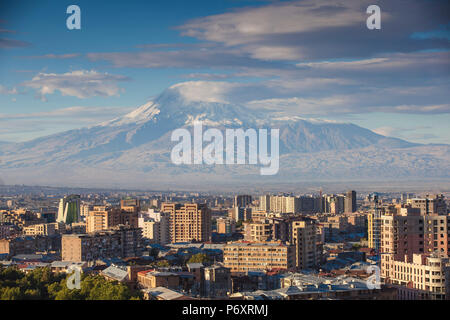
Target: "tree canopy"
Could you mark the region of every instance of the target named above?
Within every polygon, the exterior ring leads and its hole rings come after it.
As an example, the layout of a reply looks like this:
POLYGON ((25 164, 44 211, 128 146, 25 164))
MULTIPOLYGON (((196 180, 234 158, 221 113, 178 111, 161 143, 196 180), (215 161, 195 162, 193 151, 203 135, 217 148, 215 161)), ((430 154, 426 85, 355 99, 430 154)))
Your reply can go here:
POLYGON ((198 253, 191 256, 191 257, 188 261, 188 263, 209 263, 210 261, 209 257, 206 254, 202 253, 198 253))
POLYGON ((141 299, 140 292, 133 292, 124 284, 114 281, 109 281, 98 275, 82 275, 80 289, 68 289, 66 283, 69 275, 62 273, 54 273, 48 268, 38 268, 26 274, 13 267, 4 268, 0 266, 0 300, 28 300, 32 299, 45 300, 118 300, 141 299))

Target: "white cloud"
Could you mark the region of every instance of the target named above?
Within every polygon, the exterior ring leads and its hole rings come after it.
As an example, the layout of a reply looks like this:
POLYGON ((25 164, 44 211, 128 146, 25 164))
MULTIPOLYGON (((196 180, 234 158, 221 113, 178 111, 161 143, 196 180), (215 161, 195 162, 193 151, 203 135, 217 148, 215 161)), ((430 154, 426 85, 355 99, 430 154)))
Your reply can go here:
POLYGON ((290 98, 270 99, 250 101, 247 105, 251 108, 258 109, 262 109, 285 113, 288 114, 303 114, 324 115, 330 113, 348 112, 349 111, 346 105, 351 102, 351 98, 347 96, 329 96, 331 97, 317 98, 304 98, 294 97, 290 98))
POLYGON ((373 88, 361 89, 359 83, 346 79, 334 78, 306 78, 304 79, 284 79, 264 80, 256 82, 195 81, 182 82, 172 86, 171 89, 177 90, 184 100, 191 102, 211 102, 228 103, 245 105, 254 110, 269 110, 290 115, 332 116, 347 114, 359 114, 375 112, 393 113, 442 114, 450 113, 450 105, 446 103, 432 103, 428 98, 428 93, 439 94, 441 88, 418 87, 408 90, 403 87, 373 88), (344 93, 338 89, 343 87, 348 87, 344 93), (351 90, 356 86, 359 90, 351 90))
POLYGON ((210 81, 187 81, 172 86, 171 89, 176 89, 182 96, 185 100, 190 102, 201 101, 210 102, 229 103, 230 92, 240 84, 228 82, 210 81))
POLYGON ((45 95, 52 94, 56 91, 60 91, 63 96, 72 96, 80 98, 80 99, 95 96, 117 96, 123 90, 118 87, 117 82, 126 80, 129 78, 119 75, 114 75, 106 73, 101 73, 93 70, 89 71, 85 70, 79 70, 61 74, 49 73, 40 73, 27 82, 23 83, 23 85, 37 90, 41 98, 45 99, 45 95))
POLYGON ((385 126, 387 127, 380 127, 373 130, 376 133, 384 136, 393 137, 397 134, 399 130, 398 128, 391 127, 385 126))
POLYGON ((357 71, 368 71, 372 72, 377 71, 391 71, 397 69, 419 68, 433 68, 448 67, 449 65, 450 52, 424 52, 402 53, 384 54, 381 56, 365 59, 357 59, 345 61, 323 61, 299 63, 295 65, 300 68, 306 67, 316 70, 323 70, 330 71, 334 70, 357 71))
POLYGON ((331 4, 324 0, 306 0, 279 4, 274 4, 262 7, 243 10, 196 19, 180 27, 185 35, 207 40, 224 43, 230 46, 255 42, 265 36, 309 32, 325 28, 355 25, 363 20, 364 16, 361 7, 368 1, 354 0, 345 3, 331 4))
POLYGON ((431 114, 446 113, 450 113, 450 104, 441 104, 437 105, 400 105, 389 107, 380 107, 380 109, 382 109, 391 110, 395 112, 406 113, 412 112, 417 113, 427 113, 431 114))
POLYGON ((0 114, 0 121, 2 124, 0 127, 0 140, 11 141, 15 142, 20 141, 24 141, 38 137, 47 135, 63 131, 96 125, 100 123, 123 115, 133 110, 135 107, 112 107, 114 106, 105 107, 72 106, 70 107, 41 112, 29 113, 0 114))
POLYGON ((19 94, 18 93, 18 91, 16 87, 11 88, 13 89, 8 89, 8 88, 2 85, 0 85, 0 94, 9 95, 19 94))
POLYGON ((68 118, 72 119, 79 118, 89 118, 96 121, 99 119, 109 119, 119 115, 122 115, 135 108, 125 107, 98 107, 76 106, 40 112, 32 113, 1 114, 0 115, 0 120, 26 119, 49 118, 68 118))
POLYGON ((28 58, 43 59, 69 59, 78 57, 81 55, 78 53, 70 53, 68 54, 47 54, 39 56, 32 56, 28 58))

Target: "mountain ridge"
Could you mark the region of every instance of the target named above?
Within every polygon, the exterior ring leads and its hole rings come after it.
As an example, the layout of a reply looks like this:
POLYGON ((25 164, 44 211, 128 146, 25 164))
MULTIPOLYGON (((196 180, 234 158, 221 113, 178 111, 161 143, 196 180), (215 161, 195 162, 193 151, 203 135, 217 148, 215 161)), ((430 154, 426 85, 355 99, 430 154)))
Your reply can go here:
MULTIPOLYGON (((0 153, 0 173, 19 183, 28 175, 36 183, 45 183, 50 177, 38 177, 45 172, 58 172, 62 181, 74 181, 83 175, 86 182, 100 180, 108 181, 108 175, 121 176, 148 179, 159 177, 161 183, 168 180, 195 182, 230 180, 234 183, 245 180, 274 183, 291 179, 340 179, 354 176, 366 179, 392 176, 399 179, 449 176, 450 145, 423 145, 381 135, 355 124, 313 119, 309 120, 299 117, 285 117, 279 114, 255 111, 245 107, 218 101, 187 101, 176 89, 168 88, 161 95, 123 116, 86 128, 74 129, 25 142, 2 146, 0 153), (202 121, 205 127, 230 128, 280 128, 280 174, 262 181, 258 174, 259 167, 247 165, 215 166, 176 166, 170 162, 170 150, 176 143, 170 141, 171 132, 179 127, 189 128, 195 121, 202 121), (102 171, 107 177, 99 177, 102 171)), ((51 177, 57 183, 59 177, 51 177)))

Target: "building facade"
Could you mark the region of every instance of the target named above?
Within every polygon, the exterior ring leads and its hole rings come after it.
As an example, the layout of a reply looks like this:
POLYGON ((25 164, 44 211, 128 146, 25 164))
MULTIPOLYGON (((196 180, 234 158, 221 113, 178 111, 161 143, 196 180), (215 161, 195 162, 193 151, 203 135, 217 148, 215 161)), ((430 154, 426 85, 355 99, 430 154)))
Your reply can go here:
POLYGON ((206 204, 185 204, 163 203, 161 207, 161 211, 169 214, 170 228, 170 237, 172 243, 183 242, 206 242, 211 240, 211 213, 206 204))
POLYGON ((291 245, 276 241, 272 241, 270 242, 255 243, 245 242, 231 242, 225 245, 223 252, 224 260, 224 266, 228 268, 233 272, 244 272, 256 270, 288 269, 295 268, 295 247, 291 245))
POLYGON ((80 202, 80 195, 68 195, 61 199, 60 199, 57 218, 57 222, 62 222, 68 224, 75 222, 81 221, 80 202))
POLYGON ((78 262, 83 261, 91 261, 106 258, 118 258, 137 257, 142 256, 142 229, 121 225, 110 229, 87 234, 71 234, 63 235, 62 240, 62 260, 78 262))

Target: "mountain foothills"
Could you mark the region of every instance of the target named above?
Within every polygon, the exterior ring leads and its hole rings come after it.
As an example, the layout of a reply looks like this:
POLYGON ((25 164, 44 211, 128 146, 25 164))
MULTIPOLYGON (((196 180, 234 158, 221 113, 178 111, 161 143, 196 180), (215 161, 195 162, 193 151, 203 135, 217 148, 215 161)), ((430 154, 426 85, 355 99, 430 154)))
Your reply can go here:
POLYGON ((422 145, 383 136, 353 124, 284 116, 280 114, 257 111, 238 105, 213 101, 198 101, 188 98, 175 86, 166 90, 152 101, 123 116, 92 127, 68 131, 21 143, 0 144, 0 177, 5 184, 44 184, 74 186, 86 186, 141 187, 158 189, 167 188, 181 189, 196 186, 208 187, 220 184, 232 188, 238 184, 255 185, 267 185, 279 183, 300 183, 304 181, 379 181, 385 179, 402 181, 423 180, 447 180, 450 175, 450 145, 422 145), (226 128, 280 128, 280 169, 278 175, 260 177, 258 165, 173 165, 170 159, 171 148, 177 143, 170 140, 172 130, 183 127, 191 128, 195 121, 201 121, 205 127, 226 128))

